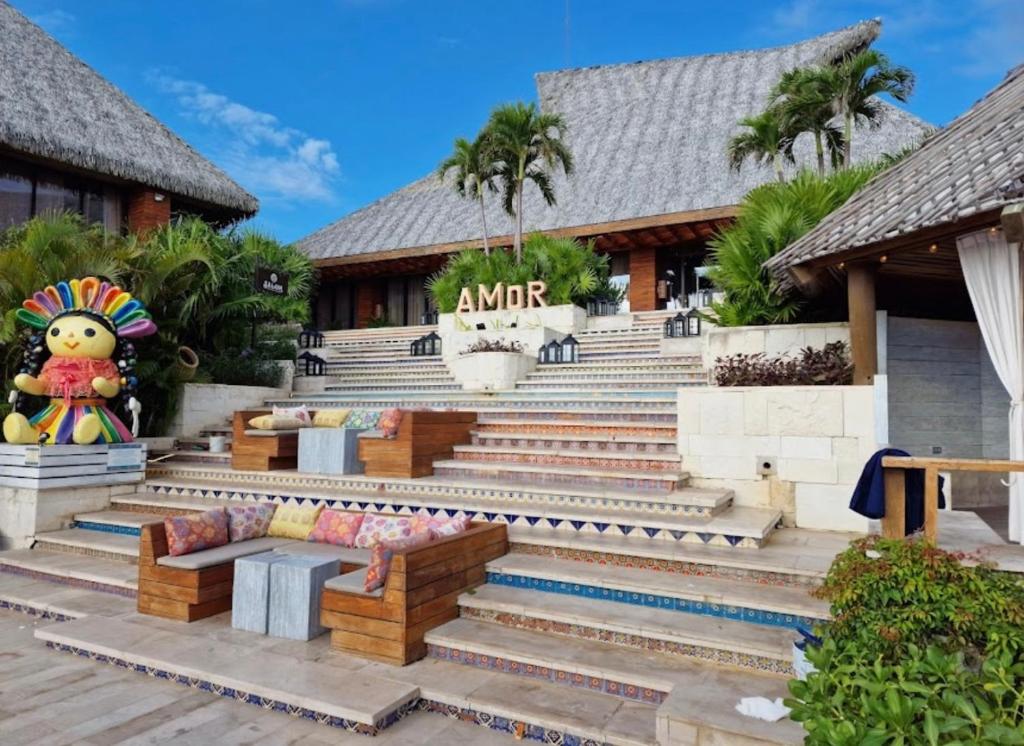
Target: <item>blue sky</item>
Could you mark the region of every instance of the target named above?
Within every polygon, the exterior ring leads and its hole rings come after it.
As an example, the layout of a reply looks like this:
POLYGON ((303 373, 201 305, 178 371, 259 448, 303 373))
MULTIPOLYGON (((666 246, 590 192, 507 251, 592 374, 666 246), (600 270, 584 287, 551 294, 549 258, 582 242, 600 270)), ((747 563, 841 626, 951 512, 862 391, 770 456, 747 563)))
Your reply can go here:
POLYGON ((728 0, 700 3, 659 0, 569 0, 567 25, 565 0, 429 0, 298 0, 185 0, 157 3, 122 0, 12 0, 15 5, 259 197, 263 206, 255 224, 284 240, 294 240, 433 170, 457 135, 472 136, 498 102, 535 98, 533 73, 553 69, 771 46, 792 42, 873 16, 885 23, 878 47, 918 74, 918 89, 908 109, 934 124, 945 124, 994 86, 1013 65, 1024 61, 1024 3, 1020 0, 876 0, 871 2, 728 0))

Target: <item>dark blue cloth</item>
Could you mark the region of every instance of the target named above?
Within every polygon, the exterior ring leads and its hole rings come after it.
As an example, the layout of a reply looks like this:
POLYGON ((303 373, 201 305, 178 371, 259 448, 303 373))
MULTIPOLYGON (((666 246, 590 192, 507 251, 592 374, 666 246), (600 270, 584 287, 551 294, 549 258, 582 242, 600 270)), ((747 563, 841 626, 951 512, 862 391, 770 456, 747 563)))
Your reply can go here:
MULTIPOLYGON (((911 453, 898 449, 889 448, 878 451, 867 461, 853 493, 850 504, 850 509, 869 518, 878 519, 885 516, 885 502, 884 471, 882 467, 882 459, 887 456, 909 457, 911 453)), ((924 523, 924 470, 918 469, 904 471, 906 504, 905 513, 905 530, 908 535, 920 530, 924 523)), ((939 476, 939 507, 944 509, 945 503, 942 492, 944 480, 939 476)))

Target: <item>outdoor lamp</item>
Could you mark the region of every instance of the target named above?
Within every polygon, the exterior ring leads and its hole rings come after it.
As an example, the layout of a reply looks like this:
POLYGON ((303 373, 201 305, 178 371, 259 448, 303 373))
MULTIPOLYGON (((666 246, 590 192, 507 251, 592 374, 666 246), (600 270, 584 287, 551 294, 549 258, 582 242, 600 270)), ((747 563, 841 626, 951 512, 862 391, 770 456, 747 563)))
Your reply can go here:
POLYGON ((683 313, 679 311, 674 318, 665 319, 664 327, 665 337, 672 338, 686 336, 687 328, 687 320, 683 313))
POLYGON ((542 345, 539 352, 539 358, 538 362, 541 364, 551 364, 560 362, 562 347, 558 342, 553 340, 546 345, 542 345))
POLYGON ((424 355, 441 355, 442 341, 440 337, 437 333, 432 331, 423 338, 424 344, 424 355))
POLYGON ((410 356, 419 356, 423 355, 423 336, 413 341, 410 346, 410 356))
POLYGON ((579 342, 570 334, 564 338, 560 345, 561 357, 560 362, 567 363, 579 363, 579 342))
POLYGON ((686 315, 686 331, 684 336, 701 336, 701 315, 697 309, 693 309, 686 315))

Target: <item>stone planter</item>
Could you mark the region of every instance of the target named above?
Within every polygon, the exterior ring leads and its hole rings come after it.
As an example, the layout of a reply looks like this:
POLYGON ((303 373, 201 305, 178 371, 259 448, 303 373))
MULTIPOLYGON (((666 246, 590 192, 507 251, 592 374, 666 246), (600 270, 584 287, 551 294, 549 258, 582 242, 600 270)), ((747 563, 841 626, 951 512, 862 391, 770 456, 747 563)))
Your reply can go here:
POLYGON ((488 311, 458 314, 440 314, 438 322, 438 332, 442 338, 442 355, 450 364, 466 348, 481 339, 518 342, 522 345, 524 353, 536 357, 539 348, 553 339, 560 340, 569 333, 575 333, 587 328, 587 318, 585 310, 575 305, 568 304, 510 311, 488 311))
POLYGON ((537 361, 536 357, 525 353, 509 352, 478 352, 458 356, 449 361, 449 367, 455 379, 468 391, 505 391, 514 389, 517 382, 524 379, 528 373, 536 367, 537 361))

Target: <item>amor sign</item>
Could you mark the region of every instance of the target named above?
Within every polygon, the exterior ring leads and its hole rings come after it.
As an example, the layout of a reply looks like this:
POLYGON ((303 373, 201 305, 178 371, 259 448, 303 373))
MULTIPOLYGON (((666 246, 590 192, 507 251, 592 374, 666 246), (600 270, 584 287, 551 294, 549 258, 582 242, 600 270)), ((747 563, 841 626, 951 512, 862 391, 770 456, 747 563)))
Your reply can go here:
POLYGON ((483 284, 478 285, 476 303, 470 288, 462 288, 456 312, 460 314, 490 310, 520 310, 526 308, 547 307, 545 296, 547 287, 544 281, 530 281, 526 286, 520 285, 506 286, 499 282, 490 290, 483 284))

